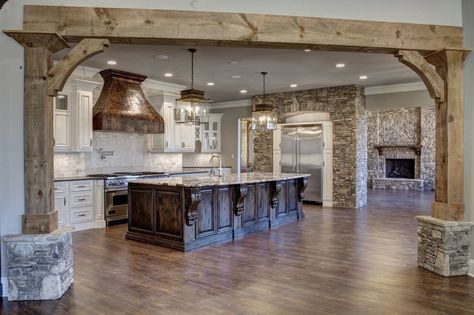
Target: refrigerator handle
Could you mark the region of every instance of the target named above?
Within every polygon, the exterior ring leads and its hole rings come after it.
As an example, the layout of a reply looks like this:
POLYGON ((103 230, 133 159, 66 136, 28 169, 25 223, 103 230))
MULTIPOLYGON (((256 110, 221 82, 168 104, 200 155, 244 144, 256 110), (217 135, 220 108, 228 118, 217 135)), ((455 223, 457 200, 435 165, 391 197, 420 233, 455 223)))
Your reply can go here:
POLYGON ((296 139, 296 172, 299 172, 300 156, 300 143, 299 139, 296 139))

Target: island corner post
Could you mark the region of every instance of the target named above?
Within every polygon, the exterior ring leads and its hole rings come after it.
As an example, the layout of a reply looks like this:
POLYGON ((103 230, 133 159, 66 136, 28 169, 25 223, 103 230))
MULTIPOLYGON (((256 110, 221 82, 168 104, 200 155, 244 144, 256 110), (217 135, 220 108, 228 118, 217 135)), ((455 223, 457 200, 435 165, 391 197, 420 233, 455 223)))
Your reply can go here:
MULTIPOLYGON (((436 114, 437 149, 436 154, 436 198, 431 216, 438 219, 459 221, 464 218, 463 190, 463 77, 463 61, 469 51, 463 48, 462 27, 385 22, 379 22, 254 14, 174 11, 162 10, 99 8, 50 6, 25 6, 23 31, 6 32, 25 47, 25 93, 25 121, 32 119, 38 133, 35 137, 25 122, 25 211, 23 226, 23 233, 49 233, 57 227, 57 215, 52 207, 53 160, 51 95, 47 94, 47 82, 51 81, 47 74, 51 69, 51 50, 45 47, 31 50, 38 41, 32 39, 24 40, 33 34, 40 37, 49 34, 68 42, 76 42, 86 39, 97 39, 120 43, 150 43, 186 45, 191 43, 198 45, 283 48, 376 53, 400 54, 407 53, 411 59, 404 58, 406 64, 422 78, 432 97, 437 101, 436 114), (31 66, 41 68, 41 75, 27 75, 31 66), (194 31, 196 25, 203 25, 199 32, 194 31), (435 65, 435 73, 429 65, 435 65), (46 18, 50 23, 43 23, 46 18)), ((93 54, 86 54, 82 60, 93 54)), ((72 69, 78 64, 71 64, 72 69)))

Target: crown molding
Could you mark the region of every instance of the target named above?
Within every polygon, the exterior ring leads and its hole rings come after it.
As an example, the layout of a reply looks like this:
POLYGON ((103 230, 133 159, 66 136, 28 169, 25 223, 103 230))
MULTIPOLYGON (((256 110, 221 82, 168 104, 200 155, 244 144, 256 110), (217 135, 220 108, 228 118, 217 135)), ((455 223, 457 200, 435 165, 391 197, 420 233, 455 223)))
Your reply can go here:
POLYGON ((408 83, 388 85, 378 86, 365 87, 365 95, 371 95, 382 94, 402 92, 417 91, 426 90, 426 87, 423 82, 414 82, 412 83, 408 83))
MULTIPOLYGON (((162 92, 165 94, 175 95, 179 95, 180 91, 186 88, 186 86, 172 83, 165 82, 147 78, 142 84, 143 88, 150 90, 162 92)), ((72 74, 74 78, 80 77, 81 78, 85 78, 89 80, 95 81, 94 75, 95 77, 102 69, 92 67, 84 66, 79 66, 74 70, 72 74)), ((102 80, 99 81, 102 83, 102 80)))
POLYGON ((249 107, 253 105, 252 100, 250 99, 246 99, 242 100, 232 101, 224 102, 220 102, 212 103, 211 105, 211 109, 223 109, 230 108, 245 107, 249 107))

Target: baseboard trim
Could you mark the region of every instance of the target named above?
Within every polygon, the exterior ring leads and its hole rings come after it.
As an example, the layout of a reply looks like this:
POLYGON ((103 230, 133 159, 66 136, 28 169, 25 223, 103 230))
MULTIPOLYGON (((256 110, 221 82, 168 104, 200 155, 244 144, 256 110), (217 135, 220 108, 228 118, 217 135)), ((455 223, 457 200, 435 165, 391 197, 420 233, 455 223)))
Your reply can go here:
POLYGON ((8 281, 7 277, 0 277, 0 281, 2 286, 2 293, 1 291, 2 297, 7 297, 8 295, 8 281))
POLYGON ((469 262, 469 269, 468 274, 470 277, 474 277, 474 259, 471 259, 469 262))
POLYGON ((333 201, 323 201, 323 207, 333 207, 333 201))

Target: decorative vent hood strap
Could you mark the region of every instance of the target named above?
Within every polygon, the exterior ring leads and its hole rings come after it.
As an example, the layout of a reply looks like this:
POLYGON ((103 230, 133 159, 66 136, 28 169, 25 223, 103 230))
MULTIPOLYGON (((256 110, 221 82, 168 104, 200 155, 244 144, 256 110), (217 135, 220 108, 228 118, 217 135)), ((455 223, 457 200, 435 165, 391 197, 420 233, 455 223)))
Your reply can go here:
POLYGON ((140 86, 147 76, 111 69, 100 71, 100 73, 104 80, 102 91, 93 109, 93 130, 106 131, 115 131, 135 133, 151 133, 155 134, 164 132, 164 120, 155 110, 146 98, 140 86))

